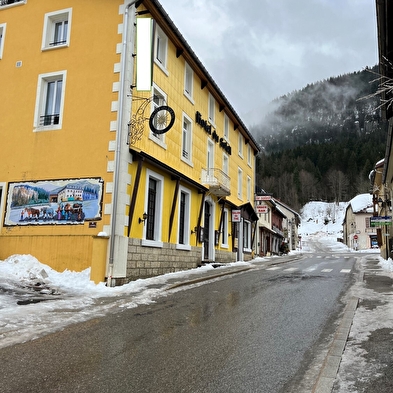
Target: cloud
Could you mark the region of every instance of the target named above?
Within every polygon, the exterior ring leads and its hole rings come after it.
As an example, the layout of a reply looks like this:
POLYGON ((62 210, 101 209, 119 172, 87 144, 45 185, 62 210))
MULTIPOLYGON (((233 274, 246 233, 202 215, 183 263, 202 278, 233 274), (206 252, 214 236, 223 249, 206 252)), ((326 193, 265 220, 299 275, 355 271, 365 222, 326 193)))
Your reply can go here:
POLYGON ((377 62, 377 47, 375 5, 374 0, 286 0, 275 1, 267 0, 217 0, 213 2, 206 0, 161 0, 162 5, 233 106, 248 125, 257 120, 251 113, 259 114, 262 106, 280 96, 302 88, 309 84, 334 76, 361 70, 367 66, 374 66, 377 62))

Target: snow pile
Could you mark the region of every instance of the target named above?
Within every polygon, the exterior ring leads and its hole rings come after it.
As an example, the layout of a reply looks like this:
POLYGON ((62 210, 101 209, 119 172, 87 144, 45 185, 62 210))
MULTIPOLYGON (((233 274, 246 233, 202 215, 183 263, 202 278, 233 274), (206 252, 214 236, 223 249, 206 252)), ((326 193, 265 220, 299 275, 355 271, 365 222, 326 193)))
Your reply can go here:
POLYGON ((332 236, 336 239, 342 236, 342 225, 347 207, 349 203, 343 202, 337 203, 315 202, 310 202, 304 206, 301 211, 301 224, 299 227, 299 234, 303 236, 323 234, 328 234, 332 236))
MULTIPOLYGON (((14 255, 0 262, 0 348, 20 342, 26 341, 63 328, 71 323, 79 322, 108 313, 109 311, 135 307, 141 304, 148 304, 155 301, 158 296, 167 296, 166 288, 175 282, 214 269, 213 265, 207 265, 200 268, 134 281, 122 286, 110 288, 103 283, 96 284, 90 280, 90 268, 80 272, 68 271, 58 272, 40 262, 31 255, 14 255)), ((311 252, 313 238, 333 252, 354 252, 336 240, 342 237, 342 223, 348 203, 338 203, 310 202, 301 210, 302 222, 299 228, 299 233, 302 237, 302 249, 296 252, 311 252)), ((393 261, 380 259, 380 264, 385 271, 393 272, 393 261)), ((251 263, 237 262, 227 266, 249 265, 251 263)), ((259 257, 256 261, 261 262, 259 257)))

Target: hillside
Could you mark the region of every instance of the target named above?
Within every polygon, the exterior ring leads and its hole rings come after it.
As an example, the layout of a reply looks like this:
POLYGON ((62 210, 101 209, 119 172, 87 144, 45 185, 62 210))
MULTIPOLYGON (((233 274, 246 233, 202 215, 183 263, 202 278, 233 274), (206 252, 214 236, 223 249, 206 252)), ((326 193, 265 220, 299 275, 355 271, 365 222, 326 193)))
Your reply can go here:
POLYGON ((384 157, 386 137, 381 121, 378 96, 364 99, 376 92, 378 86, 376 66, 375 68, 336 77, 307 86, 303 89, 279 98, 271 104, 271 110, 262 124, 253 127, 251 131, 263 150, 257 158, 257 185, 297 209, 311 200, 321 200, 332 201, 349 200, 357 194, 370 191, 368 176, 375 163, 384 157))

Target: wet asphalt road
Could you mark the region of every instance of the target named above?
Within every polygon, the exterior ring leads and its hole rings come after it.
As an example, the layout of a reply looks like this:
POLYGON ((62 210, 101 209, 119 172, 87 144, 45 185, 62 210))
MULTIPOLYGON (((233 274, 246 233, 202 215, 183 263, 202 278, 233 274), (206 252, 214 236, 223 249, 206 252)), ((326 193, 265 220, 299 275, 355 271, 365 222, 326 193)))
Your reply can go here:
MULTIPOLYGON (((0 392, 144 392, 215 392, 261 392, 265 393, 286 392, 299 392, 300 383, 304 389, 303 375, 322 348, 327 346, 336 326, 335 322, 344 306, 341 299, 355 279, 354 257, 327 254, 308 255, 297 261, 267 268, 256 265, 255 269, 208 282, 170 291, 154 304, 137 307, 71 326, 60 332, 30 342, 0 349, 1 367, 0 392)), ((310 379, 308 388, 312 387, 314 380, 310 379)))

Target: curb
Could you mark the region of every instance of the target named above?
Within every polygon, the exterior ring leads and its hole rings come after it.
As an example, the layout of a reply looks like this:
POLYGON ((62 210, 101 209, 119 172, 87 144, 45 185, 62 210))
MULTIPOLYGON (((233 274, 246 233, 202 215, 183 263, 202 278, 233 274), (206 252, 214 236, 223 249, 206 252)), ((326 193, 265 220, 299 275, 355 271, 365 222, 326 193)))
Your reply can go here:
POLYGON ((328 352, 324 361, 316 383, 311 393, 331 393, 337 375, 341 360, 350 331, 355 313, 358 306, 359 298, 353 297, 348 302, 344 310, 344 314, 340 323, 340 324, 335 333, 333 341, 330 346, 328 352))
POLYGON ((221 273, 218 273, 211 275, 181 282, 173 284, 170 286, 165 289, 167 290, 176 289, 176 288, 184 286, 190 285, 201 282, 210 280, 224 276, 244 272, 252 269, 255 267, 250 266, 246 266, 248 267, 240 268, 221 273))

